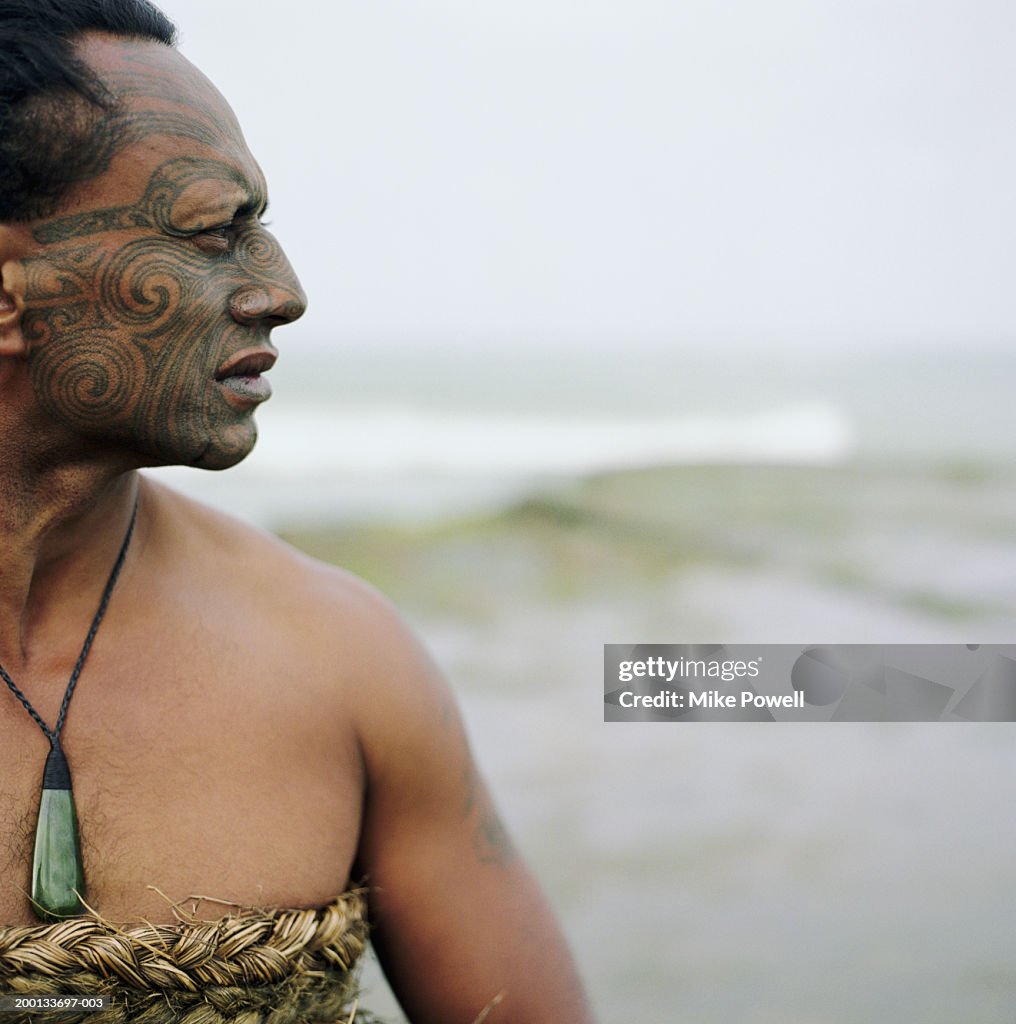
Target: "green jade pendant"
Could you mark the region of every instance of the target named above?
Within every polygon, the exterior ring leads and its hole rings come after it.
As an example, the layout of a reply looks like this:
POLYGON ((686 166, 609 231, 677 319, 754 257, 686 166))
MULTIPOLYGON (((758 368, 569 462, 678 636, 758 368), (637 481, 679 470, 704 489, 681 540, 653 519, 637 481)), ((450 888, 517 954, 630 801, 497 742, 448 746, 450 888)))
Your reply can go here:
POLYGON ((77 820, 69 770, 65 756, 57 740, 52 746, 46 762, 37 823, 32 875, 31 897, 36 914, 44 920, 56 921, 83 913, 85 909, 81 901, 84 890, 84 877, 77 820))
POLYGON ((45 766, 36 830, 30 897, 36 916, 46 921, 58 921, 85 913, 87 909, 83 903, 85 888, 77 818, 74 802, 69 768, 60 744, 60 737, 67 711, 79 677, 104 616, 129 548, 137 517, 138 503, 135 497, 129 524, 91 625, 69 679, 54 730, 50 729, 1 664, 0 678, 49 740, 50 750, 45 766))

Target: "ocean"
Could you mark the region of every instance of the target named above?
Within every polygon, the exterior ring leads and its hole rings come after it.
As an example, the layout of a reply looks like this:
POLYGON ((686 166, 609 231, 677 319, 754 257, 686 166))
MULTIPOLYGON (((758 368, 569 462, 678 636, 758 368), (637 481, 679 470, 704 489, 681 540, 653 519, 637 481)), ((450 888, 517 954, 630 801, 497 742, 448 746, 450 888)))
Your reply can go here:
POLYGON ((862 354, 728 352, 684 357, 680 351, 552 352, 383 349, 346 355, 325 350, 285 352, 271 376, 276 394, 258 414, 261 436, 253 456, 229 473, 212 475, 186 470, 159 471, 178 486, 266 526, 351 521, 415 521, 497 506, 547 482, 597 472, 658 465, 830 465, 892 463, 991 471, 1012 464, 1016 417, 1009 390, 1016 373, 1016 352, 869 352, 862 354))

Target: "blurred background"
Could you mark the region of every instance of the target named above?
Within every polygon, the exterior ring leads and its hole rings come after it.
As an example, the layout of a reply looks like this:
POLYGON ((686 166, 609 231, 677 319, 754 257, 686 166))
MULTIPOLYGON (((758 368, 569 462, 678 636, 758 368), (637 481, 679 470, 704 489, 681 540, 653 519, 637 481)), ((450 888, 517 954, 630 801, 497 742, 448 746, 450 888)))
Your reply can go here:
MULTIPOLYGON (((1016 290, 1016 138, 1012 130, 1016 8, 999 0, 624 0, 289 1, 266 17, 241 0, 165 0, 184 51, 230 98, 271 184, 271 222, 311 296, 308 315, 276 336, 275 398, 258 414, 262 437, 249 461, 225 474, 162 470, 163 478, 365 576, 397 602, 446 669, 460 697, 480 761, 567 930, 602 1020, 824 1024, 844 1021, 1011 1022, 1016 992, 1012 725, 603 724, 599 701, 603 643, 1012 643, 1016 592, 1016 290)), ((397 1021, 395 1005, 372 969, 366 1004, 397 1021)))

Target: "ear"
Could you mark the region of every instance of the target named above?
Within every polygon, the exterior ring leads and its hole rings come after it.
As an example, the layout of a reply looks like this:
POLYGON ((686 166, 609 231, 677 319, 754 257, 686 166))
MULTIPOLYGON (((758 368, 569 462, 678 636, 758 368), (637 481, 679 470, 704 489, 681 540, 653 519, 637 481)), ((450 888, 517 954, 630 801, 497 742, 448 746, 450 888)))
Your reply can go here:
POLYGON ((24 357, 28 350, 21 327, 24 298, 25 275, 22 262, 13 256, 17 249, 17 236, 21 233, 5 225, 0 225, 0 357, 24 357))

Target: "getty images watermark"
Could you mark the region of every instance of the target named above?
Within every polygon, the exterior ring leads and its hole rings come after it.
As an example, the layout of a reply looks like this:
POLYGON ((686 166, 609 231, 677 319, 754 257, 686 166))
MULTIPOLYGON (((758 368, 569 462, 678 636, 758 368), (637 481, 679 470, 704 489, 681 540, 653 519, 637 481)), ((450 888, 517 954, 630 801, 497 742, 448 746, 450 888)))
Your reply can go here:
POLYGON ((764 645, 608 644, 604 646, 604 720, 608 722, 673 721, 1016 721, 1016 645, 764 645))

